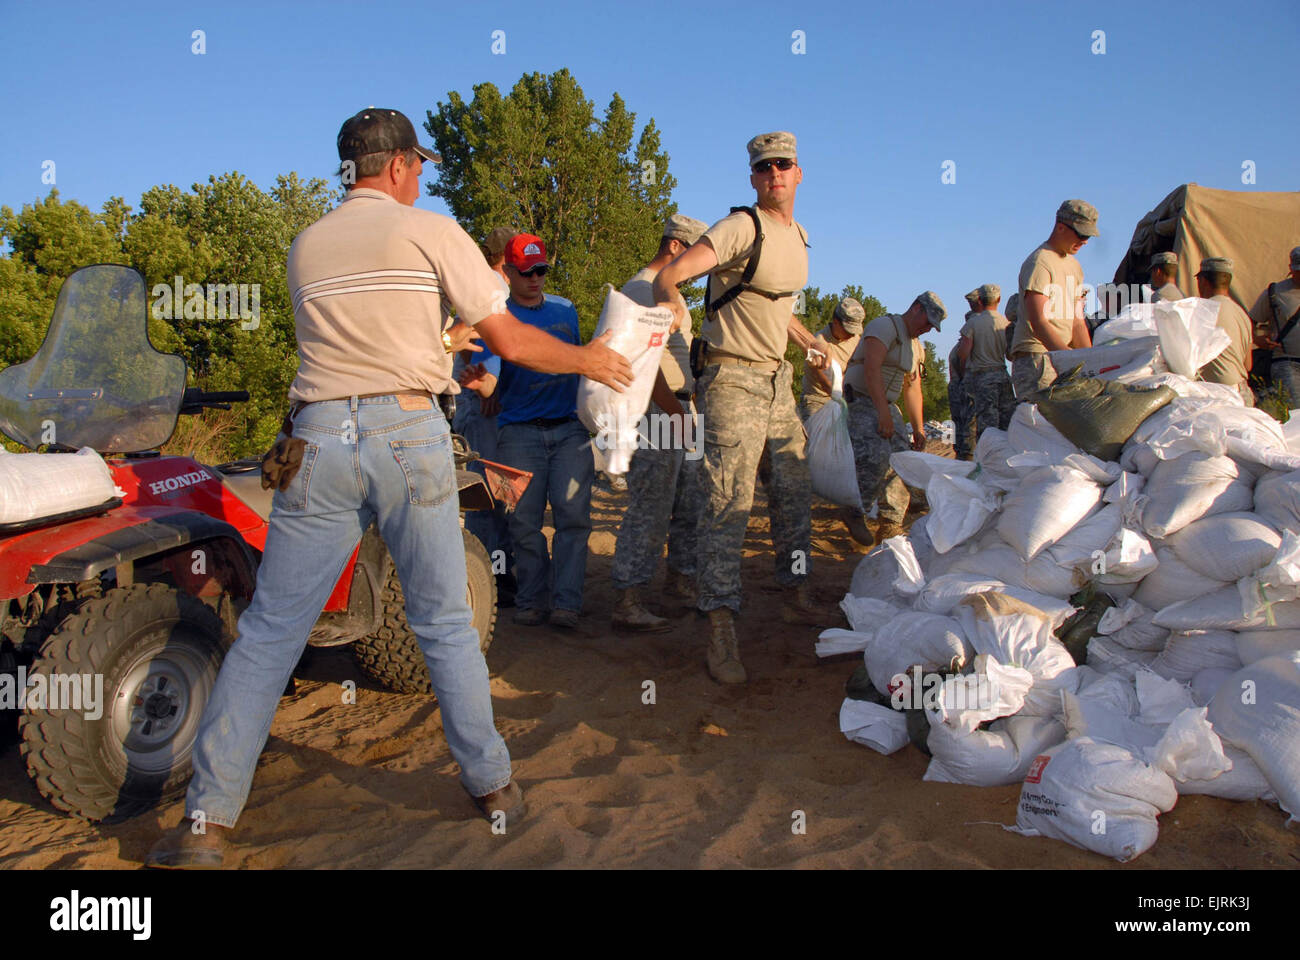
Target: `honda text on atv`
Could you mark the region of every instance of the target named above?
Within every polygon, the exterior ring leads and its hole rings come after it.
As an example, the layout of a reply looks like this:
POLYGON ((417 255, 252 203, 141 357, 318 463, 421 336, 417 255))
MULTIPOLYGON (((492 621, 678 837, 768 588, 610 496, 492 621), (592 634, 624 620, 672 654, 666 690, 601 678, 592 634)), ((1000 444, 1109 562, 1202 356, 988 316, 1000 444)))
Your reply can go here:
MULTIPOLYGON (((38 516, 0 525, 0 687, 31 694, 81 676, 103 684, 99 708, 74 710, 54 696, 28 696, 18 721, 22 756, 39 790, 57 808, 91 821, 126 818, 181 793, 191 773, 191 754, 200 719, 237 621, 252 595, 271 510, 272 492, 262 489, 258 459, 207 467, 188 457, 159 455, 181 415, 249 399, 244 392, 210 393, 186 386, 186 362, 155 350, 148 337, 145 280, 136 270, 118 265, 96 265, 77 270, 62 285, 46 337, 32 360, 0 370, 0 431, 30 449, 46 445, 52 453, 0 454, 13 473, 75 460, 50 456, 88 447, 106 457, 108 495, 89 506, 46 509, 38 516)), ((353 553, 309 638, 313 647, 350 644, 363 675, 390 690, 416 694, 431 690, 423 654, 405 619, 402 589, 389 553, 372 525, 353 553)), ((496 585, 488 553, 477 539, 464 530, 468 598, 484 651, 490 643, 496 615, 496 585)), ((463 468, 476 455, 454 436, 461 510, 491 508, 494 499, 482 476, 463 468)))

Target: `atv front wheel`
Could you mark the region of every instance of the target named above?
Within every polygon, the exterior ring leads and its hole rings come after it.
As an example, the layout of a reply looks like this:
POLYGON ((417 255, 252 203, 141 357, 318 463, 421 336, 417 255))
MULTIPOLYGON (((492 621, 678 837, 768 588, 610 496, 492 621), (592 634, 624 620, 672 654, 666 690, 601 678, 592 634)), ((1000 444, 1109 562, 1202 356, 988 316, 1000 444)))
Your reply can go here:
MULTIPOLYGON (((416 637, 407 624, 404 601, 400 580, 390 558, 385 556, 386 576, 382 592, 382 621, 375 634, 360 639, 352 645, 355 661, 364 676, 385 688, 400 693, 429 694, 432 688, 425 659, 416 637)), ((467 572, 467 599, 472 612, 472 623, 479 636, 480 648, 485 654, 491 642, 497 613, 497 595, 491 560, 484 546, 473 534, 462 528, 467 572)))
POLYGON ((44 639, 30 675, 45 675, 48 694, 43 704, 29 702, 20 719, 21 749, 29 773, 42 793, 56 808, 92 822, 122 820, 181 794, 191 774, 192 752, 200 720, 229 643, 217 613, 196 598, 159 583, 119 587, 83 604, 44 639), (81 703, 68 695, 75 683, 82 689, 81 703))

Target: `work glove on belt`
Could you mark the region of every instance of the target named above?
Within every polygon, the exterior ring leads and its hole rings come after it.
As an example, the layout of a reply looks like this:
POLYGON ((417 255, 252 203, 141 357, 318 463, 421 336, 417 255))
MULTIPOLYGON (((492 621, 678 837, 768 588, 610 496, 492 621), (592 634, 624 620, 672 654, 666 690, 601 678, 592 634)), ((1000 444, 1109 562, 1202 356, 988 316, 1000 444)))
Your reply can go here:
POLYGON ((273 446, 262 458, 261 471, 261 484, 263 489, 273 489, 283 492, 289 486, 301 467, 305 448, 305 441, 292 437, 293 424, 291 418, 292 412, 284 418, 281 429, 281 434, 273 446))

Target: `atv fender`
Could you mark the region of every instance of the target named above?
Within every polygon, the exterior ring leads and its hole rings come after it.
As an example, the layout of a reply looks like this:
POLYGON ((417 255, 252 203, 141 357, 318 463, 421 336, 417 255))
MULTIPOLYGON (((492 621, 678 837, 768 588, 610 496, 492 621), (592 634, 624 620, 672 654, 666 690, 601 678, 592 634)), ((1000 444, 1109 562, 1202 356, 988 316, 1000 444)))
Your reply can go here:
POLYGON ((456 469, 460 507, 461 511, 478 510, 489 510, 493 508, 494 502, 490 489, 482 476, 476 472, 465 469, 456 469))

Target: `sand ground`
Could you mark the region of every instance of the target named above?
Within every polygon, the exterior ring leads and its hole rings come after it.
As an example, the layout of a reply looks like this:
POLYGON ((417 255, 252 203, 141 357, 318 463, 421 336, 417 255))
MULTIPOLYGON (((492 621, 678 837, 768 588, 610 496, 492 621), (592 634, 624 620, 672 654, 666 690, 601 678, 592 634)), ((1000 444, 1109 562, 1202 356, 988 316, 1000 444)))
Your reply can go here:
MULTIPOLYGON (((234 865, 246 868, 516 867, 681 868, 702 867, 1115 868, 1123 865, 1054 840, 1014 836, 999 825, 1014 823, 1020 787, 982 788, 922 782, 926 759, 911 745, 888 758, 846 740, 838 731, 838 711, 856 656, 819 662, 812 651, 817 629, 784 625, 779 618, 781 595, 773 580, 768 518, 761 487, 744 549, 745 607, 738 624, 749 685, 734 689, 713 684, 703 664, 707 621, 689 613, 674 620, 673 632, 647 636, 616 635, 608 628, 613 596, 608 575, 625 496, 596 491, 584 622, 577 632, 514 626, 503 609, 488 658, 497 717, 531 807, 528 818, 506 836, 494 835, 459 788, 433 699, 374 690, 356 670, 346 648, 315 652, 302 666, 296 693, 282 701, 235 839, 234 865), (357 703, 344 705, 342 682, 357 683, 357 703), (654 681, 654 704, 643 703, 645 681, 654 681), (792 829, 801 810, 806 832, 792 829)), ((54 811, 29 782, 16 746, 0 752, 0 868, 130 868, 140 863, 160 830, 183 815, 179 799, 121 825, 90 826, 54 811)), ((1189 795, 1160 820, 1160 841, 1129 868, 1300 868, 1300 840, 1276 807, 1189 795)), ((813 571, 829 625, 844 625, 836 603, 846 590, 858 557, 831 507, 814 508, 813 571)))

